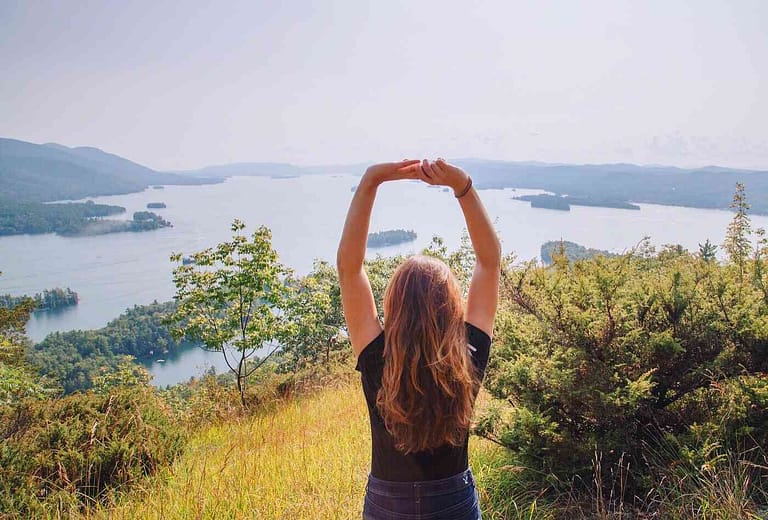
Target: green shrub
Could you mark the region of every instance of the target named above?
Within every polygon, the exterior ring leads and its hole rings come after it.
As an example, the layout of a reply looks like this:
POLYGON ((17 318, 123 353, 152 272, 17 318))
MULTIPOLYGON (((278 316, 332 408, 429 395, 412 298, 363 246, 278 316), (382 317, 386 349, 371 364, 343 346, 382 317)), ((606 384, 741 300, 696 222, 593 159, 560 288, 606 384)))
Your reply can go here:
POLYGON ((485 386, 503 405, 490 410, 477 431, 516 451, 524 465, 543 477, 553 488, 572 489, 575 481, 592 486, 596 455, 605 468, 630 467, 626 489, 629 496, 647 491, 652 482, 646 452, 660 438, 675 439, 676 453, 668 453, 669 461, 684 459, 684 449, 699 436, 726 448, 733 445, 766 446, 768 438, 768 298, 756 278, 746 276, 732 264, 720 265, 672 247, 657 253, 650 249, 610 259, 601 257, 570 263, 561 256, 550 269, 531 263, 504 271, 500 312, 485 386))
POLYGON ((46 401, 26 401, 14 409, 0 409, 0 464, 0 511, 17 513, 21 517, 37 516, 50 508, 72 510, 107 496, 109 491, 121 488, 171 462, 181 449, 185 437, 173 423, 166 408, 151 389, 146 387, 118 387, 101 394, 89 392, 46 401))

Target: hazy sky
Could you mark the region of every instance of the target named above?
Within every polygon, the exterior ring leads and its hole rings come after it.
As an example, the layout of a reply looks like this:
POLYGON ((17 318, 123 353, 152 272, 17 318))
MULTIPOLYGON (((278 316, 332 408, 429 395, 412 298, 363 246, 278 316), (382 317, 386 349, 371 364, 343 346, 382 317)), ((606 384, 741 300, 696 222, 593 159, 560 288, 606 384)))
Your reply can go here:
POLYGON ((0 136, 32 141, 95 146, 158 169, 178 169, 241 161, 284 161, 302 164, 342 163, 434 155, 559 162, 630 162, 699 166, 707 164, 768 169, 768 1, 482 1, 253 1, 235 2, 0 0, 0 136))

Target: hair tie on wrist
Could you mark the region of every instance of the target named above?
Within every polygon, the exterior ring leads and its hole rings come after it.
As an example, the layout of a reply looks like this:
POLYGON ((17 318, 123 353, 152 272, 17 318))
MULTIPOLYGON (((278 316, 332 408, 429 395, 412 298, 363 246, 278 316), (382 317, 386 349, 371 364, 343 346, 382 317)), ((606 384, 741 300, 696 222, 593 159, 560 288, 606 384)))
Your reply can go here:
POLYGON ((472 178, 468 175, 468 180, 466 185, 462 191, 458 194, 454 194, 457 199, 462 197, 468 193, 472 186, 472 178))

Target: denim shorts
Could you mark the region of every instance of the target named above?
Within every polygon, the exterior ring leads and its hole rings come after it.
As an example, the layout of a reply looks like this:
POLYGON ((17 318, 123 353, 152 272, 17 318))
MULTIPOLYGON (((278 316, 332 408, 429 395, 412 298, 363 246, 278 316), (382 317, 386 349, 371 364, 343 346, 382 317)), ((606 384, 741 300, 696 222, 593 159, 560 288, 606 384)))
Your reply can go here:
POLYGON ((463 472, 447 478, 437 480, 413 482, 396 482, 381 480, 369 475, 366 490, 363 512, 363 520, 481 520, 481 515, 477 491, 471 470, 467 469, 463 472))

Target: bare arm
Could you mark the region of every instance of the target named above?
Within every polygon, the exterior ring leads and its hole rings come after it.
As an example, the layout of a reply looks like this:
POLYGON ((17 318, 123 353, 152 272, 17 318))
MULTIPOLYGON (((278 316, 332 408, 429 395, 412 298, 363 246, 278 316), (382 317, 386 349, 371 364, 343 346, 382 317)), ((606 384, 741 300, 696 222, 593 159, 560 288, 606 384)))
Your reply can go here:
MULTIPOLYGON (((458 199, 461 208, 464 215, 471 242, 477 259, 468 294, 465 319, 492 337, 495 317, 497 307, 501 261, 501 245, 488 215, 475 189, 471 188, 467 193, 458 199)), ((423 163, 421 170, 422 179, 431 184, 441 184, 453 188, 455 194, 461 192, 467 184, 468 176, 464 171, 440 159, 433 163, 423 163)))
POLYGON ((382 182, 416 177, 419 160, 374 165, 367 170, 355 192, 348 211, 337 253, 337 264, 344 314, 351 344, 357 356, 382 330, 369 280, 364 268, 364 260, 371 213, 378 187, 382 182))

